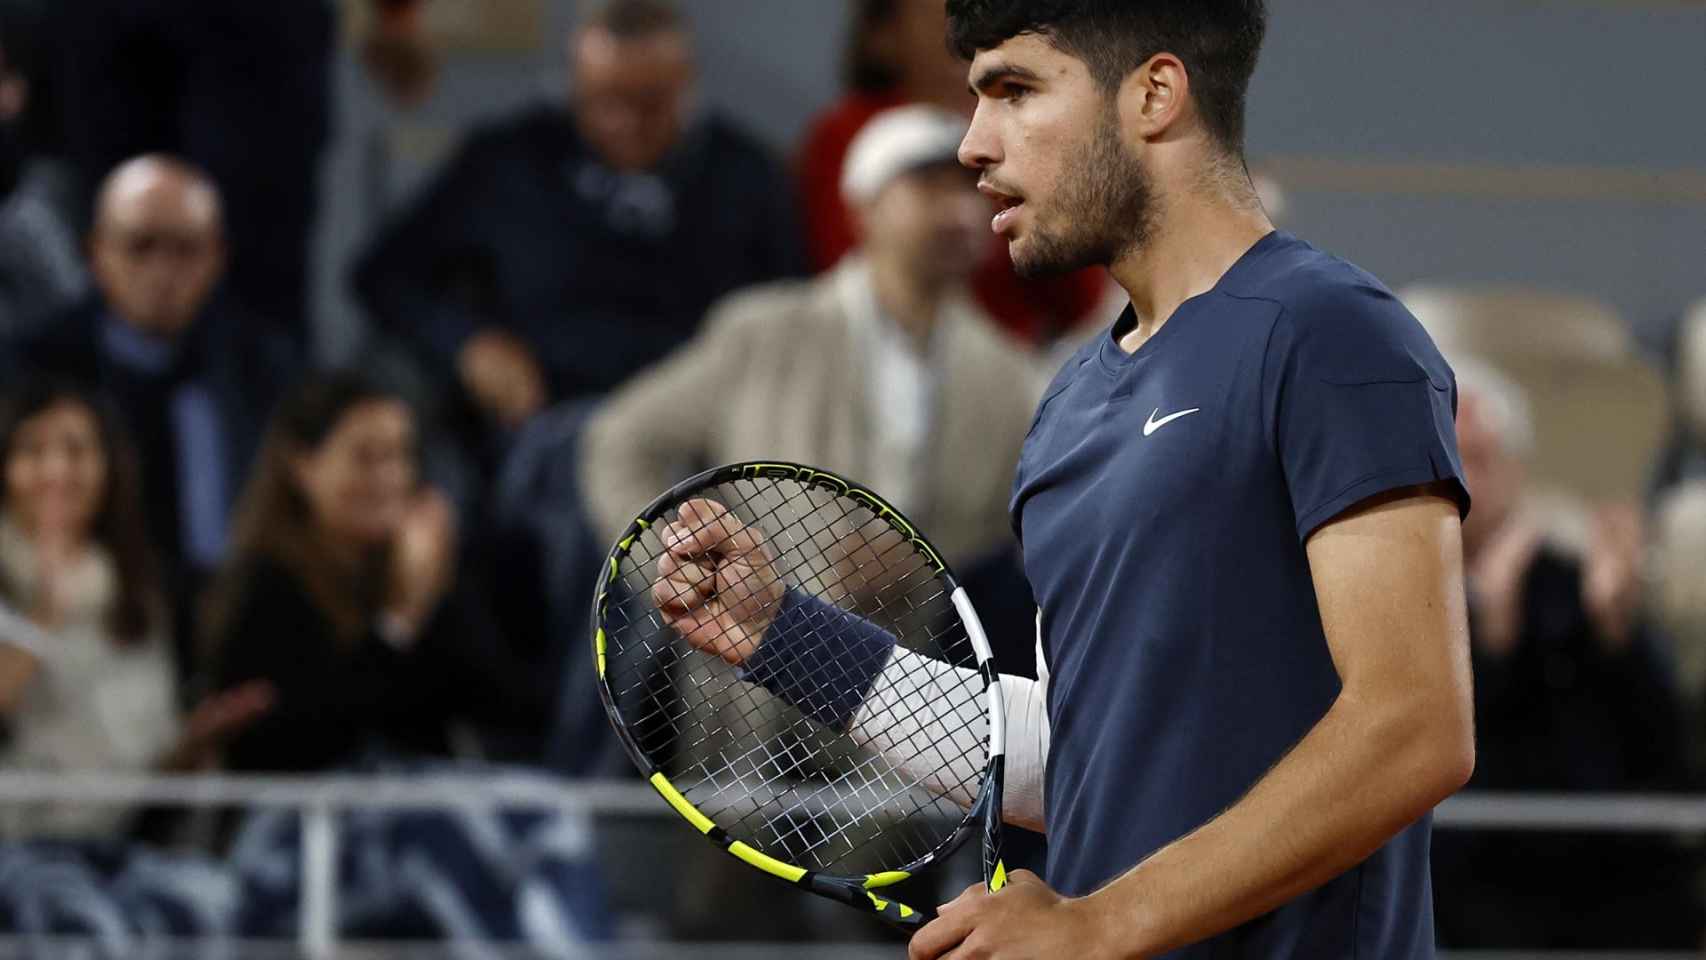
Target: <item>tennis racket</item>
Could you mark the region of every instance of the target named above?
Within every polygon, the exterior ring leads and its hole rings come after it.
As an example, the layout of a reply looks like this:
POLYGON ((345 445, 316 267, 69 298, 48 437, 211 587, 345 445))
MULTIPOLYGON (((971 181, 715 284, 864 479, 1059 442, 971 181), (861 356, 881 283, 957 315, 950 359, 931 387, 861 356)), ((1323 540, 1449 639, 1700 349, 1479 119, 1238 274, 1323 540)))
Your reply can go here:
POLYGON ((1004 711, 990 648, 975 611, 936 548, 878 494, 831 472, 791 463, 749 462, 717 468, 686 480, 653 501, 625 530, 600 575, 592 617, 601 699, 628 755, 671 808, 713 843, 765 875, 869 912, 909 932, 934 916, 884 895, 884 890, 947 858, 974 833, 981 834, 983 879, 992 892, 1007 882, 1000 854, 1004 711))

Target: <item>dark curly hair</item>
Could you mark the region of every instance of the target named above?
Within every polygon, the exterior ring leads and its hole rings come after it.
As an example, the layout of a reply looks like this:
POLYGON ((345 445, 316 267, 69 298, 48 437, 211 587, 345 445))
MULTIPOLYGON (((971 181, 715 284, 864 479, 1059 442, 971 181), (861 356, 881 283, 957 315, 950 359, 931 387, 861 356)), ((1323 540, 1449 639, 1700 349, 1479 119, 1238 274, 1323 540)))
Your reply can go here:
POLYGON ((1266 31, 1267 14, 1264 0, 947 0, 950 46, 965 60, 1021 34, 1034 34, 1085 63, 1104 91, 1116 91, 1129 73, 1159 53, 1170 52, 1184 62, 1203 121, 1213 137, 1232 154, 1243 154, 1246 93, 1266 31))

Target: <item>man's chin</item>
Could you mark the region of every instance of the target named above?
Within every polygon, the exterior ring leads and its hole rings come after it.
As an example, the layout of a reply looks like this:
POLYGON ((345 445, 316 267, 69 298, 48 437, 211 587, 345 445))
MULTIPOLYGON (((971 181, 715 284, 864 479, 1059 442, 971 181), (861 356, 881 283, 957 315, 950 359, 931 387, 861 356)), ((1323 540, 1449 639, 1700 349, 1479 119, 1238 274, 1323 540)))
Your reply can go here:
POLYGON ((1026 240, 1016 239, 1009 242, 1008 246, 1009 254, 1015 274, 1025 280, 1043 279, 1074 272, 1083 266, 1062 257, 1051 255, 1051 251, 1039 251, 1027 248, 1026 240))
POLYGON ((1065 240, 1060 235, 1034 231, 1010 238, 1008 246, 1009 256, 1016 274, 1024 279, 1036 279, 1065 275, 1089 268, 1109 265, 1114 259, 1109 249, 1087 241, 1087 237, 1076 238, 1077 242, 1065 240))

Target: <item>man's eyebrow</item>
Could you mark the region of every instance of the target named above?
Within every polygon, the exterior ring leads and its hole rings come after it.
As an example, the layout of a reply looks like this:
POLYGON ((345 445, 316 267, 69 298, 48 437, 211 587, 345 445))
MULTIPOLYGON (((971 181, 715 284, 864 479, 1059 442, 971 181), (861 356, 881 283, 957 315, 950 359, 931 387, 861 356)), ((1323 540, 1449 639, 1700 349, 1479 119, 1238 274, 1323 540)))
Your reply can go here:
POLYGON ((1041 80, 1040 76, 1027 68, 1011 64, 998 63, 981 70, 971 81, 969 88, 973 94, 983 93, 1003 82, 1016 81, 1037 82, 1041 80))

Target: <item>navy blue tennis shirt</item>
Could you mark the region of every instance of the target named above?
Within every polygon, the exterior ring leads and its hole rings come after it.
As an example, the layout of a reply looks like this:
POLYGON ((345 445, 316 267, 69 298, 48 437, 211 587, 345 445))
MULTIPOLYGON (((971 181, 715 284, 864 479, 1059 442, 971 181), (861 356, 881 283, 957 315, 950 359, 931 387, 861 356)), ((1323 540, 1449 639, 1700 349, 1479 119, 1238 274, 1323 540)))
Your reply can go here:
MULTIPOLYGON (((1135 322, 1132 311, 1073 357, 1046 390, 1018 467, 1011 513, 1041 612, 1041 637, 1050 672, 1046 808, 1050 884, 1066 895, 1088 894, 1234 804, 1322 718, 1341 689, 1323 632, 1304 546, 1311 533, 1362 500, 1395 489, 1445 480, 1465 514, 1469 503, 1455 442, 1453 374, 1417 321, 1375 278, 1280 231, 1251 248, 1210 291, 1186 301, 1150 339, 1129 355, 1117 343, 1135 322)), ((1424 819, 1397 836, 1359 867, 1272 913, 1214 940, 1170 955, 1177 958, 1429 959, 1434 953, 1429 864, 1430 820, 1424 819)))
MULTIPOLYGON (((1455 377, 1419 324, 1373 276, 1277 231, 1257 243, 1209 291, 1185 302, 1154 336, 1129 355, 1117 343, 1135 322, 1131 311, 1071 359, 1046 391, 1018 466, 1011 512, 1041 616, 1051 730, 1046 768, 1047 881, 1069 897, 1091 893, 1234 804, 1323 717, 1340 691, 1316 601, 1304 544, 1312 533, 1359 502, 1388 491, 1442 481, 1465 515, 1470 504, 1455 443, 1455 377)), ((1424 817, 1343 876, 1221 937, 1169 954, 1175 960, 1422 960, 1434 955, 1429 853, 1431 819, 1424 817)), ((846 727, 895 647, 895 637, 831 604, 792 589, 744 673, 827 726, 846 727), (826 686, 811 680, 829 659, 842 665, 850 682, 826 686)))

